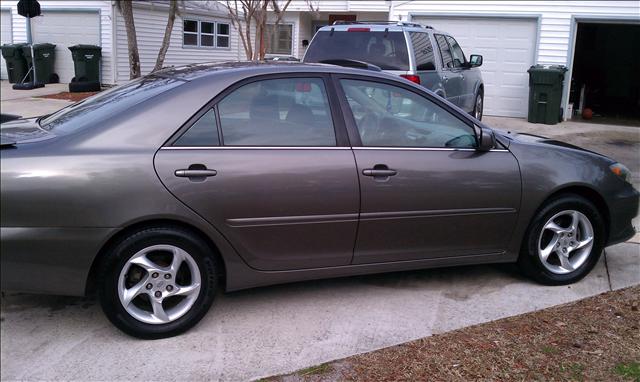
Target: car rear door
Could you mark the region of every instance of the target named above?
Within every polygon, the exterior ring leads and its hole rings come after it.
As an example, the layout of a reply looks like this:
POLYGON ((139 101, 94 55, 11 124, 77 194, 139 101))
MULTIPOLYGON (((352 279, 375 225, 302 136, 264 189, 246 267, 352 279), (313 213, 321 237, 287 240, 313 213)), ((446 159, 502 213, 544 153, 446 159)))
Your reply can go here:
POLYGON ((324 76, 316 74, 300 75, 288 74, 286 78, 275 76, 248 79, 229 89, 191 119, 155 156, 155 165, 158 175, 171 193, 217 228, 231 243, 242 257, 251 267, 262 270, 285 270, 350 264, 355 240, 359 203, 359 188, 354 158, 348 146, 342 118, 336 118, 336 100, 330 102, 331 85, 324 76))
POLYGON ((476 77, 474 73, 470 73, 470 69, 463 51, 460 46, 454 38, 450 36, 445 36, 450 47, 452 55, 454 68, 460 75, 461 85, 458 102, 458 106, 468 112, 472 112, 474 106, 475 98, 474 90, 476 77))
POLYGON ((513 155, 507 150, 499 147, 488 152, 476 151, 476 138, 473 126, 459 118, 432 96, 405 85, 380 79, 344 76, 339 78, 338 85, 341 89, 342 104, 350 131, 360 179, 361 197, 360 221, 354 255, 354 264, 481 255, 499 255, 505 251, 515 225, 520 201, 520 175, 518 165, 513 155))

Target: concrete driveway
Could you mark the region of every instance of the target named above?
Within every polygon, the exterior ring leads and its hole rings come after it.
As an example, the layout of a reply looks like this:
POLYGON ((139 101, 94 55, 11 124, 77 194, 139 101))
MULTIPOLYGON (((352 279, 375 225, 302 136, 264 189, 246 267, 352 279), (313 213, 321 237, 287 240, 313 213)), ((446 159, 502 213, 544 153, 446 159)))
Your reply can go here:
POLYGON ((3 79, 0 83, 0 113, 19 115, 23 117, 34 117, 52 113, 72 103, 64 100, 47 99, 38 97, 45 95, 56 94, 62 92, 68 91, 68 84, 48 84, 41 88, 29 90, 16 90, 12 89, 12 84, 3 79))
MULTIPOLYGON (((210 312, 197 327, 179 337, 154 341, 140 341, 122 334, 107 321, 94 299, 8 294, 2 298, 0 332, 1 380, 247 380, 291 371, 327 361, 471 325, 531 311, 640 283, 640 243, 637 234, 633 241, 609 248, 593 272, 581 282, 570 286, 550 287, 538 285, 524 278, 510 265, 479 266, 418 271, 291 284, 218 295, 210 312)), ((555 126, 533 125, 517 119, 487 118, 487 122, 500 128, 552 135, 564 135, 568 140, 618 158, 628 158, 626 164, 632 169, 637 188, 640 168, 640 129, 563 123, 555 126)))

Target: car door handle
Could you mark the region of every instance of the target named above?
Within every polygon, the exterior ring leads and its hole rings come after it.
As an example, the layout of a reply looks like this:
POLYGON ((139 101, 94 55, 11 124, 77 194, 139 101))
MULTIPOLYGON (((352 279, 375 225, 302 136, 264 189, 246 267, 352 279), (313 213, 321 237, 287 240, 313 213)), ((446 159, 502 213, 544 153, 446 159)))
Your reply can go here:
POLYGON ((175 176, 178 177, 209 177, 218 175, 216 170, 204 169, 180 169, 175 171, 175 176))
POLYGON ((369 169, 363 169, 362 174, 366 176, 371 176, 375 178, 384 178, 392 176, 396 176, 397 172, 396 170, 390 169, 387 166, 383 165, 377 165, 373 167, 375 168, 369 169))

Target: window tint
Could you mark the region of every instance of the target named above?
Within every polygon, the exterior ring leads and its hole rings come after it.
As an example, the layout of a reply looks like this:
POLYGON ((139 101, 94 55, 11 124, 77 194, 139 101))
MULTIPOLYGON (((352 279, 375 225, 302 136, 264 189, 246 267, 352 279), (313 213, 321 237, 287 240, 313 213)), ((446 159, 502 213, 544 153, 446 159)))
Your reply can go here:
POLYGON ((409 61, 406 41, 403 32, 332 32, 325 31, 316 33, 305 55, 304 61, 313 63, 325 60, 348 59, 366 62, 377 66, 385 70, 409 70, 409 61))
POLYGON ((454 38, 447 36, 447 40, 451 48, 451 52, 453 60, 454 67, 465 67, 466 59, 463 52, 461 48, 454 38))
POLYGON ((174 142, 173 146, 219 146, 219 140, 216 119, 214 110, 210 109, 179 138, 174 142))
POLYGON ((433 36, 435 36, 439 49, 442 61, 443 68, 453 68, 453 60, 451 52, 448 44, 446 40, 445 36, 437 34, 433 36))
POLYGON ((416 59, 417 70, 421 71, 426 70, 435 70, 435 58, 431 42, 427 33, 417 32, 410 32, 410 36, 412 41, 413 48, 416 59))
POLYGON ((476 140, 473 128, 469 126, 436 104, 417 94, 399 87, 375 82, 351 80, 340 80, 355 120, 363 146, 388 147, 423 147, 446 148, 472 148, 476 146, 476 140))
POLYGON ((242 86, 231 93, 218 104, 223 141, 225 146, 336 146, 335 134, 323 80, 318 78, 288 78, 257 81, 242 86))

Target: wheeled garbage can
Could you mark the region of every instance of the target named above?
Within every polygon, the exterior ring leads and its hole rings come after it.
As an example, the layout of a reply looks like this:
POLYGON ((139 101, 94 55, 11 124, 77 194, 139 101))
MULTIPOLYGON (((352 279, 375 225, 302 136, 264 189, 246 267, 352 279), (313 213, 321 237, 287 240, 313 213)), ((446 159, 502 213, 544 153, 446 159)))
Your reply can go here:
MULTIPOLYGON (((22 45, 22 52, 29 66, 35 65, 35 83, 55 83, 59 82, 59 77, 54 71, 55 49, 56 45, 48 43, 42 43, 40 44, 33 44, 33 54, 35 58, 34 60, 31 56, 31 45, 22 45)), ((31 75, 33 78, 33 71, 31 75)))
POLYGON ((70 92, 75 92, 100 91, 100 69, 101 47, 93 45, 75 45, 68 48, 71 52, 74 63, 75 76, 69 85, 70 92))
POLYGON ((562 120, 562 111, 561 104, 564 76, 567 68, 563 66, 555 65, 550 66, 546 65, 535 65, 528 68, 529 78, 529 96, 528 121, 534 123, 540 123, 552 125, 557 123, 562 120))
POLYGON ((22 81, 28 73, 28 67, 26 59, 23 55, 22 48, 23 44, 5 44, 1 46, 2 56, 5 60, 9 83, 17 83, 22 81))

